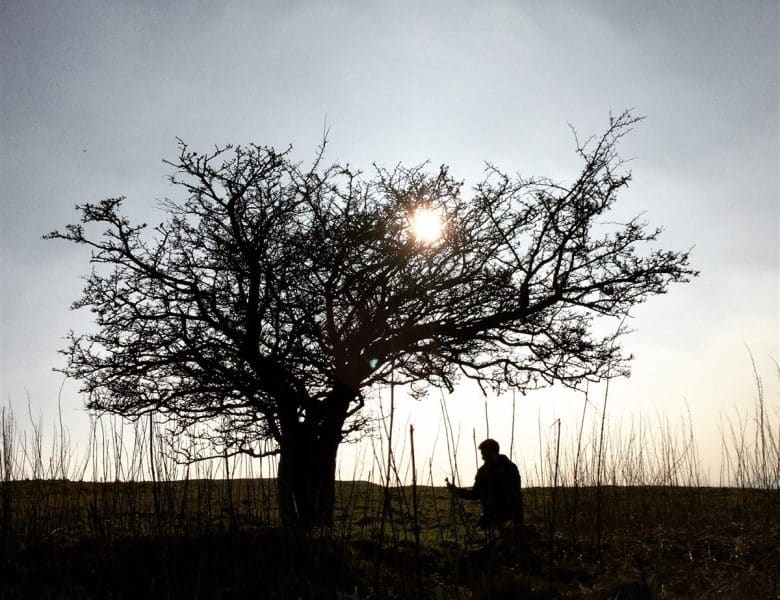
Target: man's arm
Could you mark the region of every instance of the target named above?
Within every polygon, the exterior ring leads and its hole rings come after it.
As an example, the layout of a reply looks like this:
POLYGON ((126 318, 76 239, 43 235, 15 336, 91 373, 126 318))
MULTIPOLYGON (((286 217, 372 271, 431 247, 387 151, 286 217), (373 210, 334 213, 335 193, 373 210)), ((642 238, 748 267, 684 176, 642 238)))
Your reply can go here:
POLYGON ((480 483, 479 472, 475 478, 475 482, 473 488, 466 488, 458 487, 450 483, 447 479, 447 486, 450 491, 463 499, 472 500, 480 500, 480 483))
POLYGON ((517 467, 514 463, 510 463, 511 467, 510 471, 511 485, 513 490, 520 491, 521 487, 521 478, 519 473, 519 469, 517 467))

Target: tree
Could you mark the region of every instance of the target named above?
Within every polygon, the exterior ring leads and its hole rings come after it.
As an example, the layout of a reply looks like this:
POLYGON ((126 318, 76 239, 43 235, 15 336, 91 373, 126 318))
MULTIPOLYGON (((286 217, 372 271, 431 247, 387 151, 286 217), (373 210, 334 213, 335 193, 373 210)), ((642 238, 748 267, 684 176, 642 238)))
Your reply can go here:
POLYGON ((120 211, 124 197, 78 206, 81 222, 47 235, 91 247, 93 269, 74 308, 88 307, 96 314, 96 332, 70 335, 65 373, 82 381, 89 408, 135 418, 150 412, 171 416, 182 429, 214 421, 228 452, 279 455, 278 481, 282 521, 310 526, 332 522, 337 449, 346 435, 363 427, 361 414, 367 389, 394 381, 422 394, 428 384, 452 389, 459 375, 500 390, 513 387, 523 391, 558 381, 570 386, 627 373, 629 359, 618 343, 626 328, 600 335, 599 317, 624 319, 636 304, 696 275, 688 266, 688 253, 647 248, 661 233, 637 218, 618 224, 603 219, 631 179, 615 147, 638 120, 628 112, 611 119, 606 133, 576 146, 585 166, 572 185, 506 175, 490 165, 468 198, 445 166, 432 173, 428 165, 376 169, 371 178, 341 164, 323 166, 324 144, 310 169, 292 161, 288 153, 257 146, 216 148, 212 154, 195 154, 183 142, 170 179, 184 199, 162 201, 164 219, 156 228, 132 224, 120 211), (440 215, 444 224, 440 239, 417 239, 410 230, 412 215, 422 209, 440 215), (95 224, 106 229, 100 234, 90 233, 95 224))

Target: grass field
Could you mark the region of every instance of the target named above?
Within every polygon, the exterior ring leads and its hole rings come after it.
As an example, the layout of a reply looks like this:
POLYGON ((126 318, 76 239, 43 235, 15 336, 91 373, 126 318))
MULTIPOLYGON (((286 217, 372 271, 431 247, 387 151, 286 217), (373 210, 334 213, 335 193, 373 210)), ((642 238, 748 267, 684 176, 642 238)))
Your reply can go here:
POLYGON ((525 489, 526 526, 489 534, 473 529, 479 506, 454 503, 445 488, 417 487, 417 511, 412 510, 411 488, 386 488, 365 482, 340 482, 336 522, 332 528, 310 532, 284 530, 276 524, 273 480, 198 480, 161 483, 98 483, 38 480, 7 482, 3 485, 2 592, 3 598, 138 598, 142 597, 253 598, 576 598, 780 597, 780 494, 777 490, 671 487, 585 487, 550 489, 525 489))
MULTIPOLYGON (((525 524, 487 533, 474 528, 480 506, 454 499, 444 487, 402 484, 399 472, 421 473, 420 463, 398 464, 386 441, 373 458, 375 481, 338 481, 334 526, 309 532, 283 528, 279 524, 273 465, 262 461, 231 465, 228 459, 182 465, 167 452, 176 442, 151 420, 130 425, 94 419, 86 454, 80 455, 61 426, 45 437, 43 425, 30 416, 30 426, 23 430, 10 407, 0 409, 0 598, 475 598, 780 598, 780 410, 768 406, 757 374, 754 413, 738 415, 723 426, 722 487, 706 487, 691 431, 632 429, 628 436, 611 431, 602 417, 584 440, 582 424, 575 441, 548 440, 535 471, 525 473, 525 524)), ((458 445, 449 426, 447 450, 458 445)))

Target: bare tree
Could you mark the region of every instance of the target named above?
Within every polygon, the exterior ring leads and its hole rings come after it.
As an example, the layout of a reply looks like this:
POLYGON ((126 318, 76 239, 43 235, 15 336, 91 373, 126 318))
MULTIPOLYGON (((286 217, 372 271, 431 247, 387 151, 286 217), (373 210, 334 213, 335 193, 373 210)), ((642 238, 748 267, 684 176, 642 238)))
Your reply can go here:
POLYGON ((322 153, 309 169, 291 161, 288 153, 258 146, 217 148, 212 154, 197 154, 182 143, 171 180, 185 199, 163 201, 165 220, 155 228, 133 224, 120 213, 122 197, 80 206, 81 222, 47 235, 92 247, 92 271, 76 308, 88 307, 96 314, 97 332, 70 336, 65 373, 82 381, 89 407, 134 418, 152 411, 171 416, 182 429, 215 421, 231 452, 278 453, 282 521, 310 526, 332 522, 337 448, 346 435, 361 428, 365 391, 391 380, 423 393, 427 384, 452 389, 459 375, 500 390, 512 387, 523 391, 558 381, 570 386, 626 373, 629 359, 617 342, 627 330, 598 328, 599 317, 623 319, 637 303, 697 274, 688 267, 688 253, 651 249, 660 232, 637 218, 620 224, 605 219, 630 177, 615 148, 637 119, 628 112, 612 119, 605 134, 576 145, 585 167, 571 185, 507 175, 492 166, 467 197, 445 166, 432 172, 428 165, 376 169, 371 179, 345 165, 322 165, 322 153), (424 208, 442 216, 441 238, 418 240, 409 228, 413 213, 424 208), (104 229, 99 235, 88 232, 97 224, 104 229))

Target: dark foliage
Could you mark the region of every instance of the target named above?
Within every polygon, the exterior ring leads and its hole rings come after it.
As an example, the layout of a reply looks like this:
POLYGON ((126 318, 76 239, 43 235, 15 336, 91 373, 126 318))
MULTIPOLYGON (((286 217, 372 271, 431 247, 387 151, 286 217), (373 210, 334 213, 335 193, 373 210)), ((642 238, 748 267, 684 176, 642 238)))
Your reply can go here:
MULTIPOLYGON (((775 490, 668 487, 606 487, 600 491, 607 497, 602 533, 596 532, 597 488, 580 488, 577 507, 571 502, 574 489, 528 488, 528 526, 470 537, 464 521, 448 510, 449 492, 444 488, 421 488, 420 520, 424 542, 420 547, 412 543, 414 523, 403 509, 403 488, 393 489, 395 529, 382 538, 379 524, 383 506, 382 488, 363 482, 339 482, 337 512, 341 526, 311 531, 282 528, 257 518, 263 512, 261 503, 241 502, 229 509, 227 494, 212 507, 197 500, 228 484, 223 481, 197 480, 188 482, 170 482, 171 500, 156 517, 150 484, 47 481, 2 482, 14 500, 12 530, 0 530, 5 551, 0 557, 0 598, 410 598, 668 598, 691 597, 775 598, 780 592, 780 494, 775 490), (554 502, 559 502, 560 527, 551 532, 546 521, 554 502), (212 517, 238 511, 237 528, 227 529, 228 519, 212 517), (577 530, 568 527, 577 512, 577 530)), ((259 481, 233 481, 234 499, 259 481)))

